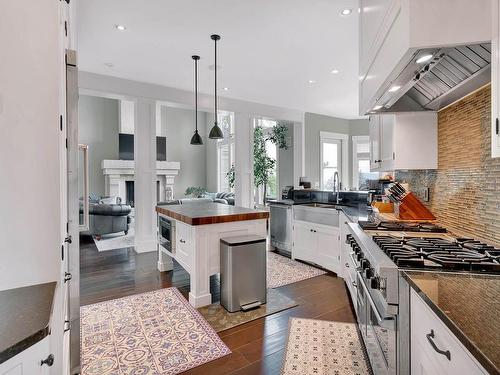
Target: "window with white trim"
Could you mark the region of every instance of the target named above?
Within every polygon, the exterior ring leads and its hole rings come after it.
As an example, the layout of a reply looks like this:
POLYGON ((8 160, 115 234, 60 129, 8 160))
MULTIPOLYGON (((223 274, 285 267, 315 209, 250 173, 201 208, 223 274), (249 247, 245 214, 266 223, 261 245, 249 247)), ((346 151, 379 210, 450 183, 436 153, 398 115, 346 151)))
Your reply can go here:
POLYGON ((353 182, 353 188, 359 190, 368 190, 368 180, 379 178, 379 172, 370 172, 370 153, 369 136, 352 136, 353 148, 353 174, 352 178, 353 182))
POLYGON ((218 192, 227 192, 235 190, 229 187, 229 180, 227 175, 232 166, 234 166, 235 154, 234 122, 234 115, 231 113, 218 113, 218 123, 222 130, 225 138, 217 140, 217 170, 218 192))
POLYGON ((347 188, 348 175, 346 174, 348 169, 348 156, 347 152, 349 135, 345 134, 325 132, 321 131, 320 134, 320 186, 322 190, 333 190, 334 186, 334 176, 336 171, 338 173, 342 188, 347 188))

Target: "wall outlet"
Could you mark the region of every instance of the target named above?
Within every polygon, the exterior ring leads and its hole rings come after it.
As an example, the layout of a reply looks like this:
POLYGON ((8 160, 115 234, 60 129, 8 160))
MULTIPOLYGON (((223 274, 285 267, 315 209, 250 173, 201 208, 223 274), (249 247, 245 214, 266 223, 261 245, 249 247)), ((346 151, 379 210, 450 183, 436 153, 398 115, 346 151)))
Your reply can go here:
POLYGON ((421 188, 416 189, 413 191, 422 201, 427 202, 428 202, 430 198, 430 191, 429 187, 423 187, 421 188))

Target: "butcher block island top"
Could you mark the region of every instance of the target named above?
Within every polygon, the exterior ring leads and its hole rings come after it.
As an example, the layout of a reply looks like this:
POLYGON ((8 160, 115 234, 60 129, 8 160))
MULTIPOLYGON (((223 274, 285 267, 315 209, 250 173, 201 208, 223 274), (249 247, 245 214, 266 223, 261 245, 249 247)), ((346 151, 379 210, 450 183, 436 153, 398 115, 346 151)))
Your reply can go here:
POLYGON ((269 212, 266 211, 235 206, 217 203, 208 203, 204 204, 187 204, 156 206, 156 212, 193 226, 200 225, 223 223, 239 221, 265 219, 269 218, 269 212))

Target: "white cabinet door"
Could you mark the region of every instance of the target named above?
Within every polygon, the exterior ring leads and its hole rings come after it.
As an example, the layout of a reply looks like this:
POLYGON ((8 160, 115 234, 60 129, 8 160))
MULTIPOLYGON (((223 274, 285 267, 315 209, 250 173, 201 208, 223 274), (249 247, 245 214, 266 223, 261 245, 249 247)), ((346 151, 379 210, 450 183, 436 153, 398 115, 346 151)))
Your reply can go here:
POLYGON ((492 1, 492 12, 493 16, 492 23, 492 56, 491 79, 492 112, 491 121, 492 119, 491 134, 491 154, 493 158, 500 157, 500 125, 499 121, 500 117, 500 92, 499 94, 500 86, 500 11, 499 0, 492 1))
POLYGON ((380 162, 380 115, 373 115, 369 117, 369 131, 370 153, 370 170, 375 171, 379 170, 381 165, 380 162))
POLYGON ((393 169, 394 163, 394 150, 393 146, 394 138, 395 115, 382 115, 380 121, 380 154, 381 166, 382 170, 389 170, 393 169))
POLYGON ((410 306, 411 326, 411 364, 412 374, 438 374, 451 375, 458 374, 479 375, 487 373, 477 361, 434 312, 430 308, 414 290, 411 290, 410 306))
POLYGON ((186 271, 191 272, 191 260, 193 259, 194 245, 194 238, 192 232, 192 227, 186 224, 176 221, 176 235, 176 241, 175 258, 179 263, 186 271))
POLYGON ((316 263, 329 270, 338 274, 341 274, 340 263, 340 242, 339 238, 340 230, 334 227, 328 228, 318 227, 314 229, 313 234, 316 238, 317 247, 315 257, 317 259, 316 263))
POLYGON ((47 359, 50 353, 49 342, 49 337, 47 337, 23 351, 0 365, 0 375, 48 375, 50 368, 48 365, 41 365, 41 361, 47 359))
POLYGON ((315 250, 317 245, 317 241, 315 236, 313 236, 314 232, 312 226, 301 222, 294 222, 293 227, 293 248, 292 255, 294 259, 298 259, 313 262, 315 261, 314 256, 315 250))

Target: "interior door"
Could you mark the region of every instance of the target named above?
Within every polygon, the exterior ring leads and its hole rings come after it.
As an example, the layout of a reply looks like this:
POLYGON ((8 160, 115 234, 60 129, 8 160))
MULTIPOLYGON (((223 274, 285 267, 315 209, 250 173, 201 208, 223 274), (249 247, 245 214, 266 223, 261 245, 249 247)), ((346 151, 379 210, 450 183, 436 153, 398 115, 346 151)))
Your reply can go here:
MULTIPOLYGON (((68 50, 66 54, 66 107, 67 165, 67 210, 68 217, 66 242, 67 246, 66 265, 67 269, 65 280, 69 291, 66 321, 67 325, 65 329, 70 331, 70 374, 80 373, 80 317, 79 280, 80 276, 79 267, 79 242, 80 220, 79 167, 78 122, 78 74, 76 62, 76 52, 68 50)), ((83 215, 88 214, 88 205, 85 213, 85 207, 88 200, 88 193, 82 201, 83 215)), ((86 193, 88 189, 88 177, 84 182, 86 193)), ((88 155, 84 160, 88 164, 88 155)))

